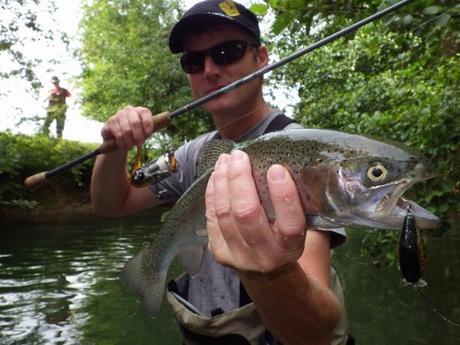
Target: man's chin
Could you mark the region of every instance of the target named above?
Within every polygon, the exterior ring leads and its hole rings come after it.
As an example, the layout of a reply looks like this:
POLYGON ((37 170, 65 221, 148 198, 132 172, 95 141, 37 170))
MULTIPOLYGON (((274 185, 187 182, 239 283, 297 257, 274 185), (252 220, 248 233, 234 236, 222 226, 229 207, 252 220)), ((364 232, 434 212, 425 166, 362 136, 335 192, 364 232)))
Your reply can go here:
POLYGON ((202 105, 202 109, 209 113, 216 114, 225 113, 229 111, 232 107, 230 102, 225 99, 227 95, 222 95, 202 105))

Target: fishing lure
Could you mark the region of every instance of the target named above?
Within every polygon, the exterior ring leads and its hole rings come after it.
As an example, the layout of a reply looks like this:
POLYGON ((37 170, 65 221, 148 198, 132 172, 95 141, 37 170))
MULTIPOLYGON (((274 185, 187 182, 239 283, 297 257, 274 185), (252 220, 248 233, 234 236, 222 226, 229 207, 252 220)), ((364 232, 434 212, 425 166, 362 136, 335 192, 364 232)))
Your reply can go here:
POLYGON ((400 270, 402 274, 404 284, 407 285, 413 286, 425 302, 432 310, 435 313, 445 321, 451 325, 456 327, 460 327, 459 323, 450 319, 444 315, 436 308, 428 297, 419 288, 427 286, 427 284, 421 277, 424 271, 426 255, 425 244, 416 225, 416 219, 409 206, 404 221, 398 244, 399 264, 400 270))
POLYGON ((415 287, 425 287, 427 284, 421 277, 424 271, 426 254, 425 245, 418 229, 417 229, 415 217, 409 207, 403 223, 398 245, 399 263, 399 267, 403 277, 403 282, 408 285, 411 285, 415 287))

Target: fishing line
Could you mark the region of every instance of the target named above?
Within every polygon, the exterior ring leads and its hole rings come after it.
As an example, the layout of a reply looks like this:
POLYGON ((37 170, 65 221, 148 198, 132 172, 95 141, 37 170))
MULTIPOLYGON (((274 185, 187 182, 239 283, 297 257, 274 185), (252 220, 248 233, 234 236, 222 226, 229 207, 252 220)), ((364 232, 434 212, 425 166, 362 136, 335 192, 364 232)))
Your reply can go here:
POLYGON ((426 295, 422 292, 421 288, 427 285, 422 276, 424 270, 426 257, 425 252, 425 244, 419 230, 417 228, 416 219, 412 211, 410 206, 407 206, 407 214, 405 216, 398 243, 398 255, 399 267, 405 283, 415 288, 426 304, 431 308, 434 313, 453 326, 460 327, 460 324, 450 319, 440 312, 426 295))
POLYGON ((419 294, 427 305, 431 308, 432 311, 445 321, 450 324, 456 327, 460 327, 460 324, 450 319, 443 314, 436 308, 428 297, 424 294, 420 288, 414 287, 419 294))
POLYGON ((230 121, 226 123, 221 126, 216 126, 216 129, 219 131, 238 121, 247 117, 254 113, 257 110, 261 107, 265 105, 265 103, 264 103, 257 106, 252 110, 247 113, 243 114, 231 119, 230 121))

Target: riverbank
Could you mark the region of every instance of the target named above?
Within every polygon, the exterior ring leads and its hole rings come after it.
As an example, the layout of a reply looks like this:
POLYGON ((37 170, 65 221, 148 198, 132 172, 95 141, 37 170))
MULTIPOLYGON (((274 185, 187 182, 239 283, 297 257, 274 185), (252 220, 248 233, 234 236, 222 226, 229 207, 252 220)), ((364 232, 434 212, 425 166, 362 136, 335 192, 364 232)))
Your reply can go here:
MULTIPOLYGON (((90 191, 88 186, 78 186, 71 178, 61 177, 34 190, 28 192, 28 199, 21 202, 20 200, 13 203, 0 203, 0 226, 15 224, 30 224, 61 223, 65 222, 69 223, 80 222, 105 222, 117 219, 102 217, 94 214, 91 205, 90 191)), ((165 205, 154 210, 146 210, 124 218, 137 218, 150 217, 154 214, 161 214, 172 205, 165 205)))
POLYGON ((0 224, 21 223, 44 223, 68 221, 97 218, 93 213, 91 207, 89 189, 88 187, 79 187, 71 178, 60 178, 46 184, 34 190, 28 192, 28 196, 27 201, 20 199, 5 203, 0 203, 0 224))

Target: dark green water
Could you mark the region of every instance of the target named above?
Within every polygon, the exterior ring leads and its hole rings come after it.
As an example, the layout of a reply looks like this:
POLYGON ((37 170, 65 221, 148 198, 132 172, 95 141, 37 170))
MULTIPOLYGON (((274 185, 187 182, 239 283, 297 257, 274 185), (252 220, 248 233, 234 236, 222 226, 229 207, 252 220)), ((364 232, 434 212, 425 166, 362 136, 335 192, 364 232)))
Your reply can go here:
MULTIPOLYGON (((180 344, 180 336, 169 310, 164 308, 159 319, 155 320, 147 316, 132 294, 124 289, 118 279, 118 272, 125 262, 151 239, 158 218, 152 217, 108 222, 90 221, 48 225, 24 225, 2 226, 0 248, 0 344, 108 344, 153 344, 157 345, 180 344)), ((347 244, 335 252, 334 261, 344 286, 351 331, 360 344, 384 345, 389 344, 460 344, 460 328, 451 326, 432 311, 413 288, 401 287, 398 269, 372 266, 370 258, 359 256, 361 232, 353 231, 347 244)), ((428 259, 425 277, 429 284, 423 291, 447 317, 460 321, 460 238, 454 229, 441 238, 430 238, 428 245, 428 259)))

